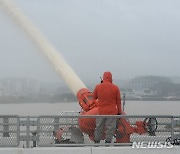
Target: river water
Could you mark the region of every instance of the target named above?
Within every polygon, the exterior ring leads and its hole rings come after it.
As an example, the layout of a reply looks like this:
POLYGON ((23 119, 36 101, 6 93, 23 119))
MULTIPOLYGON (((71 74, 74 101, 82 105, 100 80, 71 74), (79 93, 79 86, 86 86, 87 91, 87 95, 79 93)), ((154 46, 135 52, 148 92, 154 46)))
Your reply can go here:
MULTIPOLYGON (((9 104, 0 104, 0 115, 10 115, 29 116, 48 115, 57 115, 64 111, 80 111, 81 109, 78 103, 78 102, 68 102, 64 103, 29 103, 9 104)), ((125 108, 125 110, 126 114, 131 115, 180 115, 180 102, 178 101, 126 101, 125 108)))

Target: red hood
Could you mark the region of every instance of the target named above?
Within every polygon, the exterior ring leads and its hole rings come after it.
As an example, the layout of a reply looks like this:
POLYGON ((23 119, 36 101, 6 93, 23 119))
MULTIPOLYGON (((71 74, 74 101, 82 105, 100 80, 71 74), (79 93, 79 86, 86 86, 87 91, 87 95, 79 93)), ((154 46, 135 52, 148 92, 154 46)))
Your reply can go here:
POLYGON ((103 77, 103 81, 107 82, 111 82, 112 84, 112 76, 111 72, 104 72, 103 77))

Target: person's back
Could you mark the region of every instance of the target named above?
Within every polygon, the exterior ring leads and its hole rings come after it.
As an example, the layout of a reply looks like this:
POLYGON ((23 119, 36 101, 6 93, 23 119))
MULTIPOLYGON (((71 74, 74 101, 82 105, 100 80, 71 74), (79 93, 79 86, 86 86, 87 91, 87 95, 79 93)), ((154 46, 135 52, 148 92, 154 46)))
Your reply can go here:
POLYGON ((115 115, 121 112, 121 103, 120 92, 118 87, 112 83, 112 76, 110 72, 105 72, 103 76, 103 83, 97 85, 94 91, 94 99, 98 99, 98 106, 99 114, 102 115, 115 115))
MULTIPOLYGON (((112 74, 109 72, 105 72, 103 76, 103 83, 99 84, 95 87, 93 95, 95 100, 98 99, 98 109, 99 115, 114 115, 121 114, 121 104, 120 91, 118 87, 116 85, 112 84, 112 74)), ((95 143, 99 143, 103 136, 104 128, 105 126, 106 128, 106 134, 105 141, 106 143, 110 143, 112 140, 112 138, 116 128, 116 119, 112 117, 105 118, 103 117, 98 117, 96 120, 96 128, 94 134, 95 138, 94 139, 95 143)))

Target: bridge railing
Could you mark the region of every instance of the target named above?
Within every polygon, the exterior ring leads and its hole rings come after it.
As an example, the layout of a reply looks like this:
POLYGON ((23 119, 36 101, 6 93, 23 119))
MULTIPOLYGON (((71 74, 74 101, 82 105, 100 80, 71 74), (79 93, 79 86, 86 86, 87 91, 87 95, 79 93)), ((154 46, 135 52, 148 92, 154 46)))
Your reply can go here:
MULTIPOLYGON (((130 145, 134 142, 159 142, 164 143, 169 142, 173 144, 179 145, 180 139, 180 116, 170 116, 162 115, 164 116, 155 115, 157 116, 147 115, 143 116, 127 115, 103 116, 83 116, 78 113, 74 112, 64 112, 63 114, 56 116, 40 116, 36 117, 28 116, 23 117, 21 116, 16 116, 6 115, 0 116, 0 147, 26 147, 26 148, 39 146, 40 147, 72 146, 92 146, 97 145, 93 143, 95 124, 96 118, 104 117, 105 118, 112 117, 117 119, 117 129, 114 134, 112 143, 108 144, 111 146, 119 145, 130 145)), ((106 145, 103 140, 98 145, 106 145)))
POLYGON ((18 116, 0 116, 0 147, 15 147, 19 145, 20 137, 20 124, 19 126, 20 121, 18 116))

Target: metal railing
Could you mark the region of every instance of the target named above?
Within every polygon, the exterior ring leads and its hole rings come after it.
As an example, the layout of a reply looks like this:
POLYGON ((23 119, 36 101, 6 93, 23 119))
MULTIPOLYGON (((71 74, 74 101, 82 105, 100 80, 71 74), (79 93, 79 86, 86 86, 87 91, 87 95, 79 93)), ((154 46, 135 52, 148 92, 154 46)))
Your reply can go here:
POLYGON ((19 123, 20 121, 18 116, 0 116, 0 147, 15 147, 19 145, 20 137, 20 127, 19 123))
MULTIPOLYGON (((93 137, 95 126, 95 119, 98 117, 105 117, 103 118, 113 117, 117 119, 118 123, 117 130, 114 135, 113 140, 109 145, 129 145, 133 142, 153 142, 157 141, 164 142, 170 142, 173 144, 179 145, 180 141, 180 116, 154 116, 150 115, 142 116, 118 115, 112 116, 91 116, 83 116, 76 112, 65 112, 57 116, 40 116, 36 117, 26 116, 25 117, 14 115, 16 116, 6 115, 0 116, 0 147, 26 147, 26 148, 39 146, 40 147, 45 147, 68 146, 94 146, 93 137)), ((99 145, 105 145, 104 141, 101 141, 99 145)))

